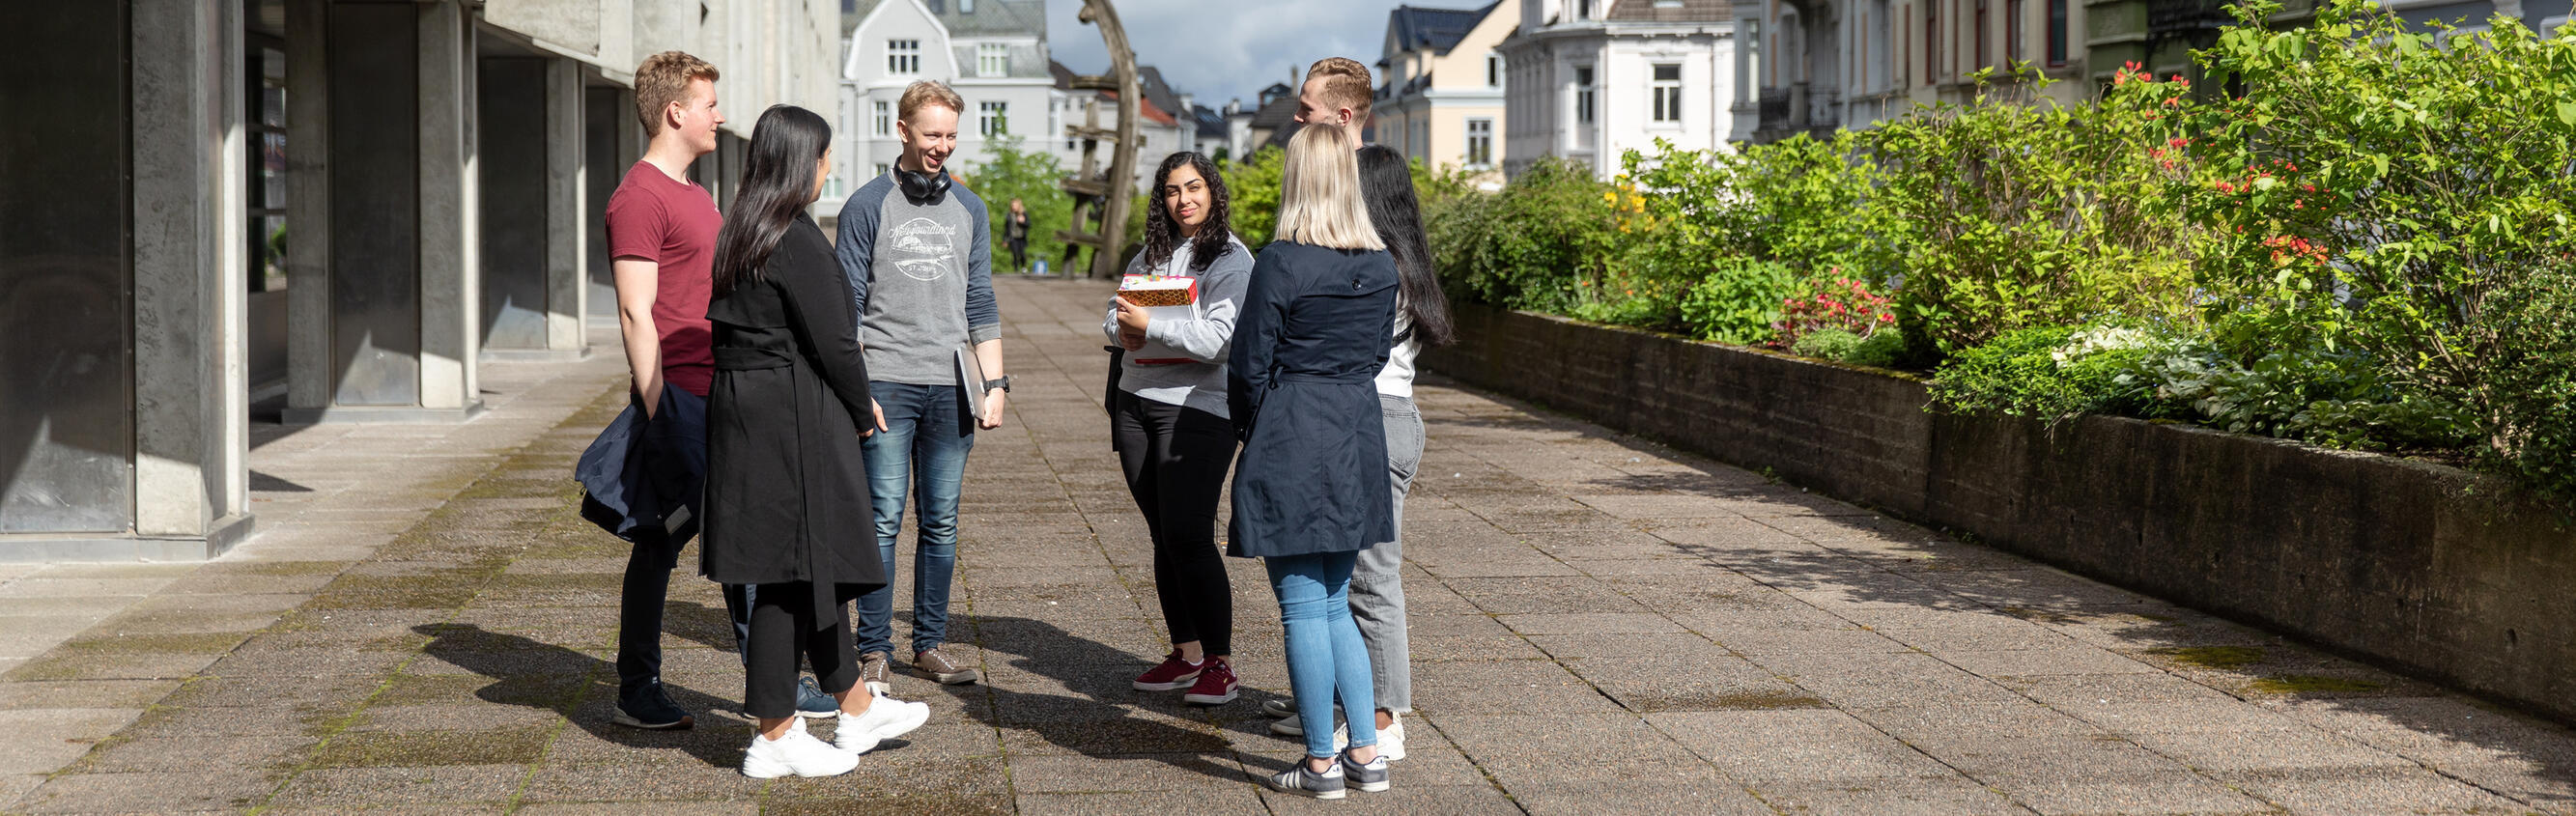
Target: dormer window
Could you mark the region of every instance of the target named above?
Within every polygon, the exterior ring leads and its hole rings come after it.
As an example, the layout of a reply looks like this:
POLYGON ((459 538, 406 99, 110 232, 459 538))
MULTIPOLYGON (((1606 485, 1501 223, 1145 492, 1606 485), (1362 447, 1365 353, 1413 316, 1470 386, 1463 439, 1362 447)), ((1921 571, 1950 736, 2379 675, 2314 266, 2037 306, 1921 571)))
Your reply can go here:
POLYGON ((888 70, 890 74, 904 75, 917 74, 920 70, 920 43, 918 39, 890 39, 888 43, 888 70))

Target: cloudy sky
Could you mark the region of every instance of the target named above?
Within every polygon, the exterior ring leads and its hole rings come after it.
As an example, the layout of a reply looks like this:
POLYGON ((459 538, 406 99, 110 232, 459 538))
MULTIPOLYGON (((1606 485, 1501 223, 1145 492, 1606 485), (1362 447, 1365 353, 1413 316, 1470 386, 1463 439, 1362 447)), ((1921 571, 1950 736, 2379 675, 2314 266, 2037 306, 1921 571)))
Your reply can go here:
MULTIPOLYGON (((1220 109, 1228 98, 1241 98, 1249 106, 1266 85, 1289 80, 1291 67, 1299 69, 1324 56, 1348 56, 1373 64, 1379 56, 1388 12, 1405 0, 1113 0, 1140 64, 1156 66, 1176 91, 1194 94, 1197 103, 1220 109)), ((1081 0, 1048 0, 1049 42, 1055 59, 1078 73, 1104 73, 1109 66, 1098 30, 1077 20, 1081 0)), ((1415 5, 1465 8, 1483 5, 1480 0, 1411 0, 1415 5)))

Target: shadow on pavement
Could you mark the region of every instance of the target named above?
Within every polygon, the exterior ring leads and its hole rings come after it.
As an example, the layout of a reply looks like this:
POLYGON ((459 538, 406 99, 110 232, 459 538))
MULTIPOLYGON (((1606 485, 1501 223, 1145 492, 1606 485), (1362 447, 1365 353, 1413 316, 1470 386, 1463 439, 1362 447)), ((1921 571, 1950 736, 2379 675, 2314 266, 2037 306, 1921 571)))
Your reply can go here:
MULTIPOLYGON (((1184 705, 1175 694, 1139 694, 1128 683, 1150 664, 1118 648, 1074 634, 1054 624, 1032 619, 965 614, 952 616, 952 631, 974 632, 990 666, 999 663, 1050 680, 1074 696, 1013 691, 987 683, 970 686, 941 686, 975 720, 1006 732, 1030 733, 1048 744, 1089 757, 1152 758, 1178 769, 1234 783, 1247 778, 1241 767, 1216 757, 1235 753, 1224 732, 1208 721, 1205 711, 1184 705), (976 698, 988 695, 990 705, 978 704, 976 698)), ((1230 707, 1252 712, 1262 698, 1276 696, 1246 688, 1230 707)))
POLYGON ((576 650, 512 634, 494 633, 471 624, 424 624, 412 629, 431 638, 425 649, 426 654, 495 681, 474 693, 481 700, 551 711, 602 741, 638 749, 678 749, 714 767, 733 768, 741 763, 743 742, 751 734, 747 725, 711 714, 734 709, 738 702, 665 682, 665 689, 678 705, 696 714, 697 726, 690 730, 652 731, 616 725, 609 720, 618 692, 613 663, 576 650))

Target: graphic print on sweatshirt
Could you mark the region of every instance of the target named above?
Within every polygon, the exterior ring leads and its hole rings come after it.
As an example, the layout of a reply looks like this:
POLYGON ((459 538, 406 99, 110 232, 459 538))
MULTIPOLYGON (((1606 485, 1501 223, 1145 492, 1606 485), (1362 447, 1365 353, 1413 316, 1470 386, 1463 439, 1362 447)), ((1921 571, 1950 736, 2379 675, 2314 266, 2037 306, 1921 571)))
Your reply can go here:
POLYGON ((937 281, 944 277, 956 264, 955 230, 926 217, 914 217, 888 230, 889 243, 879 249, 906 276, 919 281, 937 281))

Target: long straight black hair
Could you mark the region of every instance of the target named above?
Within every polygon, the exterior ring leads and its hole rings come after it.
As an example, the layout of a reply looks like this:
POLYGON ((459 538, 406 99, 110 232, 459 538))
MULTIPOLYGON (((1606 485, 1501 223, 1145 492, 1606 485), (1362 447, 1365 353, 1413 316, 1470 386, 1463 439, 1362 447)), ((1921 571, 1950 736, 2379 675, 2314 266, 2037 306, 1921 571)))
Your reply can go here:
POLYGON ((1368 145, 1357 152, 1362 194, 1372 223, 1395 261, 1399 274, 1399 290, 1410 325, 1411 337, 1426 346, 1443 346, 1455 341, 1455 332, 1447 300, 1433 267, 1409 165, 1399 153, 1380 145, 1368 145))
POLYGON ((1171 154, 1160 164, 1154 176, 1146 230, 1144 256, 1147 267, 1159 267, 1175 255, 1182 240, 1176 216, 1169 211, 1165 190, 1171 172, 1185 165, 1194 169, 1204 179, 1210 194, 1209 212, 1198 233, 1189 241, 1192 252, 1190 270, 1204 273, 1211 263, 1231 250, 1230 195, 1221 175, 1209 157, 1194 151, 1180 151, 1171 154))
POLYGON ((714 295, 721 296, 762 279, 762 268, 797 217, 814 199, 815 167, 830 145, 831 130, 825 119, 805 108, 782 104, 769 107, 757 121, 749 147, 744 175, 731 212, 725 219, 716 243, 712 274, 714 295))

